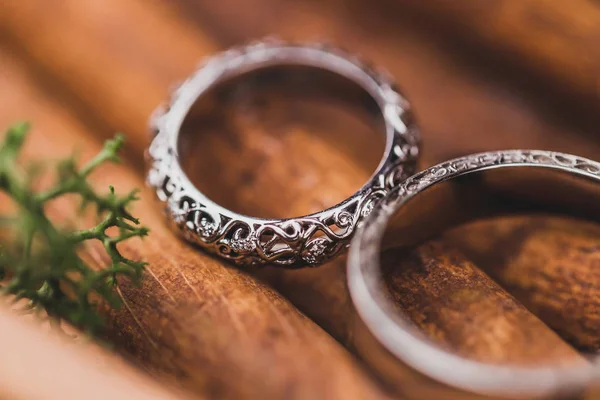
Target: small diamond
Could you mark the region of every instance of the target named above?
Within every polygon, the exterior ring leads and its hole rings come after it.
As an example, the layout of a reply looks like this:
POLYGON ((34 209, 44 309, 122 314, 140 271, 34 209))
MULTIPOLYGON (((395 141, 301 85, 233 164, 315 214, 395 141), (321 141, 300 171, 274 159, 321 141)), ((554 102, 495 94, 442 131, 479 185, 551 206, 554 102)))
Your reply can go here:
POLYGON ((229 245, 232 250, 238 253, 248 253, 253 251, 256 247, 256 245, 254 241, 249 238, 245 238, 247 239, 234 239, 230 241, 229 245))
POLYGON ((210 221, 205 217, 203 217, 199 222, 198 228, 198 232, 202 237, 207 238, 208 238, 214 235, 216 231, 217 225, 210 221))
POLYGON ((304 261, 310 264, 316 264, 322 261, 325 257, 325 253, 331 241, 325 238, 317 238, 307 244, 301 255, 304 261))
POLYGON ((371 200, 366 204, 365 205, 361 211, 362 218, 363 217, 367 217, 373 210, 375 206, 375 201, 371 200))

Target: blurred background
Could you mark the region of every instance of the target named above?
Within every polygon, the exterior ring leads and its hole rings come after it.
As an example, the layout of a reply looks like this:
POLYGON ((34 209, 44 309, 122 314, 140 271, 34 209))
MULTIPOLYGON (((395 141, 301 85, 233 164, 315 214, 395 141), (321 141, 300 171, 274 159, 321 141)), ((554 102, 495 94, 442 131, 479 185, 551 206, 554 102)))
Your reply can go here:
MULTIPOLYGON (((143 186, 144 152, 148 143, 147 120, 156 106, 168 99, 170 88, 193 72, 201 59, 226 48, 269 36, 302 41, 325 41, 345 48, 388 70, 411 105, 424 140, 420 169, 452 157, 489 149, 534 148, 563 151, 600 160, 600 2, 593 0, 490 0, 486 1, 334 0, 85 0, 13 0, 0 5, 0 122, 5 126, 20 118, 34 122, 33 139, 28 155, 55 158, 78 147, 85 155, 118 130, 127 134, 126 164, 103 174, 99 182, 123 187, 143 186)), ((107 337, 128 361, 173 385, 200 397, 269 398, 371 398, 384 397, 423 398, 472 395, 460 393, 412 372, 394 386, 384 382, 353 354, 343 258, 312 271, 239 271, 183 245, 162 228, 162 218, 146 190, 142 207, 157 239, 130 250, 149 259, 152 278, 140 288, 123 286, 127 309, 109 313, 110 327, 107 337)), ((571 361, 583 362, 600 348, 600 283, 600 229, 593 224, 554 217, 529 216, 482 222, 461 228, 417 249, 389 279, 403 310, 425 333, 463 356, 492 363, 532 365, 571 361)), ((257 101, 250 96, 219 117, 233 122, 226 131, 213 130, 193 147, 199 158, 187 168, 198 172, 197 183, 243 212, 272 216, 297 215, 335 203, 362 185, 375 166, 380 142, 359 134, 340 137, 340 132, 368 132, 363 127, 336 115, 291 102, 257 101)), ((191 127, 201 133, 206 121, 201 119, 191 127)))

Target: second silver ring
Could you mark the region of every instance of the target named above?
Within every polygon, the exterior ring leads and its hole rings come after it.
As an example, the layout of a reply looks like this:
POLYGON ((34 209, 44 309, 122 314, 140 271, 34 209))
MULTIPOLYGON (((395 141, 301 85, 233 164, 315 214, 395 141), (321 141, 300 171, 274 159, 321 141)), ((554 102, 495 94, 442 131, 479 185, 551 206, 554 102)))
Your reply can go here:
POLYGON ((525 398, 569 397, 600 375, 599 359, 592 363, 565 363, 553 365, 513 366, 490 364, 466 358, 440 345, 416 328, 407 316, 400 312, 385 284, 391 253, 396 261, 409 251, 447 229, 473 220, 518 212, 542 212, 600 221, 600 163, 574 155, 540 150, 505 150, 470 155, 440 163, 410 177, 388 194, 357 232, 348 259, 347 279, 354 310, 354 344, 360 354, 393 385, 407 376, 406 367, 411 367, 445 384, 485 395, 525 398), (381 256, 384 251, 388 253, 388 257, 381 256))

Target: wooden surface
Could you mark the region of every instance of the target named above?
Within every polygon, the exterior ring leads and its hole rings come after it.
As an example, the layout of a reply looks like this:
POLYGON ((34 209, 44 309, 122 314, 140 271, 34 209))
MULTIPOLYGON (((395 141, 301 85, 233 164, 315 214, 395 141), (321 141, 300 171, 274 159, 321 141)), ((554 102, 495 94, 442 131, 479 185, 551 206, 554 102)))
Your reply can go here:
POLYGON ((8 304, 2 303, 0 307, 0 338, 10 351, 4 351, 0 377, 0 399, 7 400, 24 399, 57 400, 68 398, 103 399, 158 400, 182 400, 191 398, 149 378, 118 357, 110 354, 98 346, 87 343, 83 340, 77 342, 63 334, 43 329, 39 322, 16 314, 8 309, 8 304))
POLYGON ((388 290, 398 308, 399 312, 420 329, 428 334, 430 338, 444 347, 466 357, 487 363, 526 366, 586 362, 576 351, 565 343, 545 325, 455 248, 442 241, 432 241, 421 246, 406 257, 396 250, 387 250, 382 260, 388 290))
MULTIPOLYGON (((242 8, 236 0, 172 2, 129 0, 43 2, 32 0, 5 4, 0 17, 1 125, 22 117, 33 121, 35 129, 27 157, 56 157, 77 146, 88 156, 116 129, 128 133, 128 165, 111 167, 95 178, 99 186, 114 185, 122 190, 142 185, 143 151, 147 143, 146 120, 153 108, 167 96, 169 85, 187 76, 201 57, 228 46, 273 33, 292 39, 326 39, 363 54, 392 72, 413 106, 424 135, 423 167, 453 156, 488 149, 527 147, 560 150, 600 159, 600 145, 590 130, 597 118, 600 12, 595 2, 573 0, 564 14, 549 1, 494 2, 471 13, 465 0, 450 8, 441 2, 418 3, 390 0, 366 3, 357 1, 295 2, 288 0, 251 0, 242 8), (524 23, 532 12, 558 23, 546 29, 524 23)), ((349 302, 344 283, 344 256, 318 269, 295 271, 240 271, 183 244, 166 230, 149 192, 145 193, 135 212, 153 229, 148 240, 128 246, 126 251, 151 262, 142 288, 121 285, 126 307, 110 314, 109 338, 143 369, 206 397, 260 398, 369 398, 388 397, 419 398, 435 392, 436 397, 461 398, 461 394, 409 371, 389 394, 352 354, 352 333, 348 313, 349 302)), ((577 350, 596 351, 600 342, 598 320, 600 269, 596 268, 600 238, 596 226, 567 220, 521 218, 483 222, 447 233, 442 239, 415 250, 408 260, 395 258, 390 286, 403 312, 440 343, 467 357, 494 363, 540 365, 583 361, 577 350)), ((201 156, 228 168, 215 180, 199 182, 225 198, 228 189, 237 185, 242 174, 247 185, 228 198, 232 206, 257 214, 292 215, 333 203, 361 185, 372 169, 363 134, 339 139, 340 126, 313 112, 307 122, 294 120, 287 108, 275 102, 269 107, 253 107, 252 97, 232 112, 235 130, 214 132, 202 138, 201 156), (291 157, 267 149, 293 148, 291 157), (227 143, 238 142, 242 151, 233 151, 227 143)), ((92 247, 85 256, 101 266, 92 247)), ((55 215, 68 215, 67 208, 56 208, 55 215)), ((190 166, 201 171, 207 164, 190 166)))
POLYGON ((568 7, 554 0, 539 0, 517 1, 495 0, 483 2, 458 1, 452 2, 439 1, 415 2, 408 0, 386 0, 390 12, 412 12, 415 18, 423 18, 429 21, 428 27, 438 31, 441 37, 450 34, 455 38, 460 37, 459 46, 453 45, 451 41, 446 42, 465 58, 476 59, 497 77, 525 89, 523 94, 535 100, 538 108, 543 109, 557 120, 571 119, 575 114, 578 121, 570 121, 580 128, 594 134, 599 121, 596 111, 600 108, 599 86, 600 78, 600 34, 598 27, 600 11, 596 0, 570 1, 568 7))
POLYGON ((500 222, 494 221, 480 221, 450 234, 448 240, 451 245, 460 250, 489 273, 495 279, 506 288, 524 305, 538 316, 575 347, 585 352, 594 353, 600 349, 599 337, 598 310, 600 306, 598 288, 595 283, 598 278, 598 247, 600 232, 597 225, 581 221, 576 222, 557 217, 552 218, 532 217, 512 217, 500 222))

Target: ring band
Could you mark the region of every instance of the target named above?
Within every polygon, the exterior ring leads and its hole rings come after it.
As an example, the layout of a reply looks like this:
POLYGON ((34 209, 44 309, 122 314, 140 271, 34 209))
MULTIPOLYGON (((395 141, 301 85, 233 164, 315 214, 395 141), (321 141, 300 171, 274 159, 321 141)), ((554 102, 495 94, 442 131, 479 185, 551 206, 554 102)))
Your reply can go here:
POLYGON ((399 255, 446 229, 469 220, 518 211, 544 211, 600 221, 600 163, 576 156, 548 151, 509 150, 471 155, 448 161, 427 169, 409 178, 391 192, 364 222, 353 240, 348 261, 348 285, 355 313, 355 345, 363 357, 391 382, 398 379, 408 366, 451 386, 488 395, 546 396, 578 388, 600 373, 599 369, 587 365, 536 367, 506 367, 469 360, 447 351, 429 341, 403 318, 386 295, 383 283, 382 250, 399 249, 399 255))
POLYGON ((388 191, 413 172, 418 154, 419 133, 411 120, 407 102, 397 91, 386 75, 375 71, 357 58, 340 50, 321 45, 304 45, 273 41, 264 41, 224 52, 209 59, 187 80, 176 90, 168 108, 159 110, 151 119, 151 128, 155 136, 148 150, 149 167, 147 181, 163 204, 168 219, 179 234, 189 241, 207 250, 236 263, 245 265, 272 264, 292 268, 318 265, 334 257, 348 245, 358 223, 371 212, 375 205, 388 191), (349 198, 328 209, 312 214, 295 218, 267 219, 238 214, 213 202, 193 185, 182 169, 178 149, 181 126, 192 105, 211 88, 227 80, 254 71, 274 67, 303 66, 332 72, 359 86, 374 100, 385 126, 386 141, 384 154, 375 172, 364 186, 349 198))

